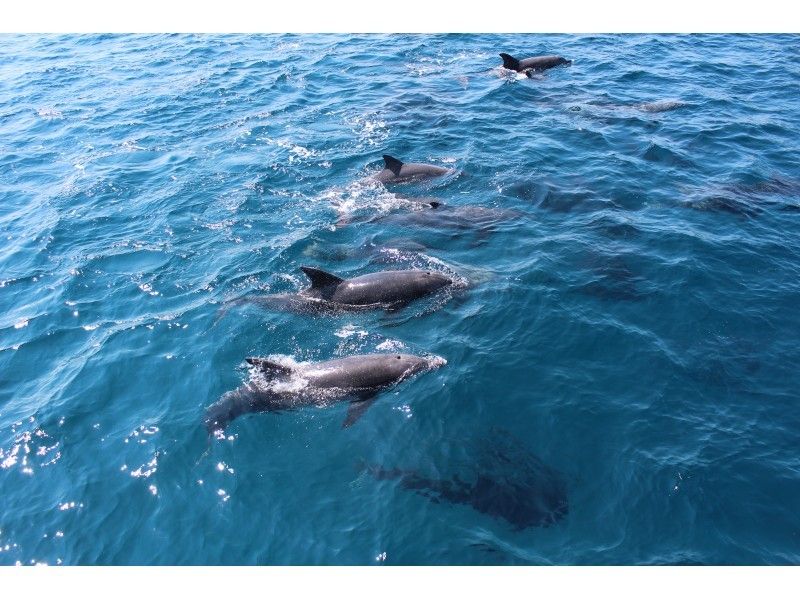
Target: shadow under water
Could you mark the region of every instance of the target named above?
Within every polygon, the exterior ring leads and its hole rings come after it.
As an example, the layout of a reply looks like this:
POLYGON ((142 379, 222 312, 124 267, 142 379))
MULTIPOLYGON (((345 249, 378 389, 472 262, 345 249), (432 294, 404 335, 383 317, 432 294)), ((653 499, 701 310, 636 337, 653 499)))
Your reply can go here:
POLYGON ((773 177, 768 179, 751 182, 736 183, 725 185, 703 197, 683 201, 682 206, 696 210, 710 212, 723 212, 746 218, 756 218, 769 209, 776 209, 783 212, 800 212, 800 181, 790 180, 778 177, 773 177))
POLYGON ((569 510, 566 483, 562 475, 548 466, 528 451, 517 441, 498 431, 494 431, 477 444, 477 454, 474 460, 462 467, 450 477, 429 476, 416 469, 385 468, 375 465, 366 465, 365 470, 377 480, 397 480, 401 489, 413 491, 435 503, 448 503, 468 506, 482 514, 505 520, 517 531, 532 527, 546 527, 556 524, 566 516, 569 510))

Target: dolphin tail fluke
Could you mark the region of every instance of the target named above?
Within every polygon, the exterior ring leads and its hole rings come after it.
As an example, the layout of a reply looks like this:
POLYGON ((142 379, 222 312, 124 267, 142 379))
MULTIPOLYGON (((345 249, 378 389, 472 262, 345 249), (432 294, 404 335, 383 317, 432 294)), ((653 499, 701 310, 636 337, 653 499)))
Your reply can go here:
POLYGON ((212 326, 216 326, 219 321, 233 308, 251 303, 251 300, 245 297, 242 297, 225 301, 224 301, 217 310, 212 326))
POLYGON ((363 457, 359 457, 354 464, 354 468, 357 475, 361 475, 361 474, 369 472, 371 466, 369 462, 363 457))
POLYGON ((225 316, 229 310, 229 308, 226 304, 222 304, 217 310, 214 317, 212 324, 212 328, 216 326, 219 322, 225 316))
POLYGON ((235 393, 226 393, 221 399, 207 408, 205 412, 204 424, 207 432, 207 451, 210 446, 211 438, 219 435, 223 433, 228 424, 240 414, 235 398, 235 393))
POLYGON ((367 474, 379 480, 382 479, 383 470, 377 465, 368 461, 364 457, 360 457, 355 461, 354 467, 357 475, 367 474))
POLYGON ((500 56, 503 60, 503 67, 512 70, 519 71, 520 65, 519 61, 511 55, 504 53, 500 53, 500 56))
POLYGON ((383 159, 385 163, 385 167, 391 171, 398 176, 402 167, 403 163, 402 161, 389 155, 382 155, 383 159))
POLYGON ((317 268, 305 266, 301 266, 301 269, 311 281, 312 285, 311 289, 319 289, 332 286, 336 286, 343 282, 343 279, 337 276, 317 268))

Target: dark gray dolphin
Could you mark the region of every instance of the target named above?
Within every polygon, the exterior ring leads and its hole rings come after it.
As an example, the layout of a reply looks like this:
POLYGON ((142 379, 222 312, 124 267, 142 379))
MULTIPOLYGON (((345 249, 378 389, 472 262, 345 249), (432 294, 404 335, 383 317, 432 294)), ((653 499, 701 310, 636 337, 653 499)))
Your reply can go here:
POLYGON ((398 159, 388 155, 383 155, 385 166, 383 170, 372 177, 373 179, 383 183, 398 183, 414 181, 437 177, 452 173, 454 169, 450 169, 430 164, 418 163, 404 163, 398 159))
POLYGON ((254 303, 267 308, 276 308, 300 312, 335 313, 344 311, 376 309, 392 310, 401 308, 412 301, 435 293, 452 285, 455 281, 440 273, 429 270, 386 270, 364 275, 349 279, 345 279, 317 268, 302 266, 301 269, 311 281, 311 287, 294 294, 278 294, 238 299, 228 304, 254 303))
POLYGON ((454 283, 451 279, 439 273, 428 270, 390 270, 372 273, 349 279, 344 279, 316 268, 302 266, 302 270, 309 278, 312 284, 311 288, 305 291, 307 295, 336 303, 361 306, 365 305, 405 303, 433 293, 454 283))
POLYGON ((351 401, 343 427, 348 427, 357 421, 377 398, 378 393, 418 373, 434 369, 447 363, 440 357, 420 357, 412 355, 394 353, 361 355, 314 363, 285 363, 263 358, 247 358, 247 362, 256 368, 255 376, 239 388, 224 394, 222 399, 207 408, 204 422, 209 434, 224 430, 230 422, 242 415, 253 412, 278 412, 309 406, 325 407, 341 401, 351 401))
POLYGON ((527 58, 519 60, 510 55, 502 52, 500 56, 503 60, 503 67, 512 70, 519 72, 540 72, 560 65, 571 64, 572 61, 556 55, 539 56, 527 58))

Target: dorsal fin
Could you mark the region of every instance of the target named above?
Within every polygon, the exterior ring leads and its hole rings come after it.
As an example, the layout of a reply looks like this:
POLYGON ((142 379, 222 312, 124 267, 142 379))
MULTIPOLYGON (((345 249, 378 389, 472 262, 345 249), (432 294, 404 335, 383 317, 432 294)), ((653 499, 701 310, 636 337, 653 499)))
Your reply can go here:
POLYGON ((311 281, 311 289, 319 289, 331 286, 335 286, 343 282, 343 279, 330 273, 324 271, 313 267, 301 266, 301 269, 311 281))
POLYGON ((248 357, 245 361, 249 364, 258 367, 263 373, 269 377, 275 377, 281 375, 287 375, 292 373, 292 368, 268 359, 256 357, 248 357))
POLYGON ((503 67, 512 70, 519 71, 520 64, 518 60, 512 56, 508 54, 504 53, 500 53, 500 56, 503 60, 503 67))
POLYGON ((389 155, 382 155, 385 163, 385 167, 391 171, 396 175, 399 175, 403 162, 400 160, 389 155))

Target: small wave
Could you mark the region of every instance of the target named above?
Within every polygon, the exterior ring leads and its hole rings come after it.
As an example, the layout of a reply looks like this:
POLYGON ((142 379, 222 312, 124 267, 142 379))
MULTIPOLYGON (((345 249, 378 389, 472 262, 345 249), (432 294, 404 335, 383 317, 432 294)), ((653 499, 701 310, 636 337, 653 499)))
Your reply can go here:
POLYGON ((385 120, 376 113, 367 113, 362 115, 358 115, 344 120, 357 137, 360 145, 370 147, 380 146, 389 138, 390 130, 385 120))
POLYGON ((334 335, 340 338, 349 338, 355 336, 362 338, 366 337, 370 334, 358 325, 348 324, 333 333, 334 335))
POLYGON ((405 348, 405 344, 398 340, 388 339, 376 345, 376 349, 380 351, 394 352, 399 351, 405 348))
POLYGON ((49 120, 56 120, 63 119, 63 115, 61 111, 53 108, 39 108, 37 111, 37 116, 49 120))

